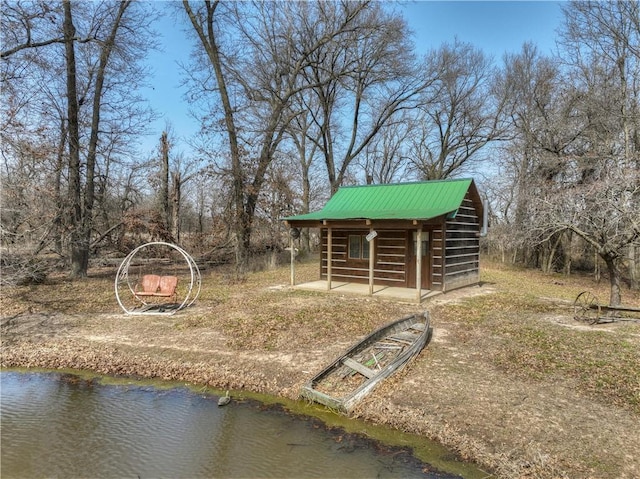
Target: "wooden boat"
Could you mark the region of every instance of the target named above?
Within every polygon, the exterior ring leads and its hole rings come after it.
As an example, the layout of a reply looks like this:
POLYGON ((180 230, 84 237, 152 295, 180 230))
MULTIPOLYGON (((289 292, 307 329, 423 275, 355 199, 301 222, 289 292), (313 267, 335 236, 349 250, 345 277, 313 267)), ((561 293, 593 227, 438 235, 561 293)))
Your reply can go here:
POLYGON ((429 313, 426 311, 396 320, 380 328, 356 344, 325 368, 302 387, 301 396, 336 410, 347 413, 382 381, 390 376, 420 352, 430 340, 432 331, 429 325, 429 313))

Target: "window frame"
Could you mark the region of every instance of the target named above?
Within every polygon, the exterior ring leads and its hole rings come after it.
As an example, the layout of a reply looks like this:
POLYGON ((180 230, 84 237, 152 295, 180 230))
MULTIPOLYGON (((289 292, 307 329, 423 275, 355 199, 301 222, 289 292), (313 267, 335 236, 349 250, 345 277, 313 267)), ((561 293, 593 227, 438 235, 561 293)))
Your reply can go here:
MULTIPOLYGON (((422 257, 427 257, 429 254, 429 239, 430 239, 428 231, 423 231, 422 234, 421 249, 422 257)), ((412 231, 412 253, 413 257, 417 257, 417 231, 412 231)))
POLYGON ((347 259, 355 261, 366 261, 370 259, 371 247, 370 242, 366 240, 366 235, 362 234, 348 234, 348 250, 347 259), (357 241, 357 257, 354 253, 356 242, 357 241), (354 240, 355 237, 357 240, 354 240))

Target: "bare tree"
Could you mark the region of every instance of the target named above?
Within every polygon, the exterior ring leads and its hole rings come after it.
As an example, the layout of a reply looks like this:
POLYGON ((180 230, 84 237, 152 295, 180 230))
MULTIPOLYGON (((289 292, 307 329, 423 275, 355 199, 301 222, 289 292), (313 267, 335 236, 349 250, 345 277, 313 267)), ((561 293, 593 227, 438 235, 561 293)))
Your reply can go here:
MULTIPOLYGON (((598 181, 576 183, 572 186, 554 191, 540 198, 540 208, 534 215, 537 227, 543 234, 553 234, 564 231, 571 231, 591 246, 606 264, 610 282, 610 305, 616 306, 621 304, 621 267, 625 258, 624 253, 630 244, 640 245, 640 218, 638 214, 636 199, 640 191, 638 184, 640 176, 637 170, 617 168, 614 160, 605 163, 598 175, 598 181)), ((573 162, 577 168, 576 177, 582 173, 578 162, 573 162)))
POLYGON ((341 38, 340 42, 328 44, 314 52, 315 61, 304 73, 306 82, 310 85, 320 107, 313 119, 321 133, 318 146, 323 155, 329 183, 333 194, 341 186, 355 159, 364 152, 385 126, 394 121, 405 111, 416 107, 419 93, 434 81, 435 77, 418 72, 405 21, 401 17, 388 12, 381 3, 372 3, 358 18, 350 33, 341 38))
POLYGON ((179 141, 172 125, 168 123, 165 129, 161 134, 156 156, 152 157, 147 164, 155 172, 148 177, 149 184, 156 195, 153 210, 154 216, 160 219, 160 224, 156 225, 157 230, 162 232, 163 239, 167 241, 180 242, 181 230, 181 210, 185 208, 183 201, 183 186, 202 172, 202 167, 196 159, 188 158, 180 151, 175 148, 179 141))
POLYGON ((267 171, 287 128, 293 117, 288 106, 295 94, 309 87, 301 84, 300 76, 313 60, 313 54, 327 44, 335 41, 350 30, 356 18, 367 4, 359 2, 344 2, 339 4, 342 14, 339 22, 330 25, 324 21, 324 10, 329 4, 278 2, 263 2, 223 4, 219 1, 205 1, 198 5, 187 0, 183 0, 184 7, 204 54, 200 58, 205 77, 199 85, 206 90, 214 89, 222 105, 224 130, 228 144, 234 210, 237 272, 242 275, 247 264, 254 214, 267 171), (242 45, 242 51, 234 51, 229 45, 226 53, 221 50, 221 32, 236 36, 236 45, 242 45), (211 81, 207 74, 212 68, 215 80, 211 81))
POLYGON ((64 33, 53 27, 61 14, 63 5, 40 0, 33 2, 2 2, 1 28, 3 49, 0 53, 0 58, 4 59, 23 51, 36 49, 54 44, 64 44, 66 40, 64 33))
POLYGON ((48 89, 51 79, 40 66, 49 64, 44 58, 42 64, 35 55, 29 55, 29 62, 20 62, 15 59, 25 53, 18 53, 14 57, 1 60, 0 117, 2 122, 0 129, 0 149, 2 157, 2 191, 3 195, 2 222, 3 240, 20 246, 21 251, 36 256, 58 232, 61 218, 61 187, 62 165, 66 160, 64 153, 66 146, 66 106, 57 91, 48 89), (35 101, 34 87, 37 83, 47 87, 43 102, 35 101))
MULTIPOLYGON (((588 118, 585 134, 578 146, 578 151, 582 152, 587 164, 580 177, 580 183, 589 184, 596 191, 608 191, 611 177, 617 182, 618 194, 609 194, 599 197, 603 204, 598 206, 597 210, 610 210, 616 219, 625 217, 620 213, 629 200, 636 211, 640 208, 640 179, 636 173, 640 166, 640 151, 638 139, 640 132, 640 86, 636 80, 640 74, 640 57, 638 49, 640 42, 640 33, 638 29, 640 10, 637 2, 608 2, 578 1, 564 8, 565 23, 561 38, 563 58, 567 65, 573 82, 580 90, 584 99, 583 108, 588 118)), ((620 229, 610 240, 619 249, 608 252, 603 251, 602 246, 596 250, 607 266, 612 284, 611 304, 619 304, 619 288, 615 283, 620 281, 618 269, 626 255, 633 287, 638 288, 637 223, 630 218, 617 223, 620 229)), ((615 234, 602 224, 602 231, 610 235, 615 234)))
POLYGON ((109 73, 108 68, 112 54, 117 47, 116 41, 126 12, 131 4, 131 0, 120 1, 108 15, 111 19, 107 35, 99 44, 98 57, 93 83, 90 130, 90 134, 87 147, 84 189, 81 185, 81 177, 79 152, 80 148, 78 110, 83 99, 79 97, 76 81, 75 42, 74 43, 75 29, 71 11, 71 4, 69 0, 64 0, 65 18, 64 23, 65 45, 67 69, 67 87, 69 134, 69 192, 71 213, 71 277, 87 276, 91 235, 93 224, 93 211, 95 195, 95 177, 99 135, 100 135, 102 107, 106 77, 109 73))
MULTIPOLYGON (((543 268, 549 269, 559 250, 570 251, 573 241, 581 241, 605 263, 611 284, 610 305, 620 305, 622 275, 631 251, 639 245, 638 217, 639 179, 637 142, 633 141, 638 131, 638 84, 631 78, 637 78, 638 61, 627 41, 634 36, 636 19, 624 16, 630 11, 623 2, 572 2, 565 10, 566 22, 561 37, 561 48, 557 60, 540 57, 532 46, 526 45, 520 54, 507 57, 504 73, 497 86, 506 92, 513 137, 509 144, 510 160, 506 165, 514 184, 513 195, 504 197, 516 200, 512 218, 514 228, 536 253, 543 268)), ((565 263, 566 272, 571 258, 568 254, 565 263)))
POLYGON ((490 60, 481 51, 470 44, 461 42, 456 39, 453 44, 444 44, 438 49, 429 54, 425 68, 427 77, 435 76, 437 79, 424 91, 423 100, 416 123, 420 125, 412 138, 410 156, 413 169, 424 179, 430 180, 447 178, 459 173, 473 162, 479 160, 479 153, 488 143, 502 139, 505 131, 505 126, 501 121, 506 98, 494 94, 492 88, 495 73, 490 60))
MULTIPOLYGON (((314 192, 321 189, 319 177, 322 177, 318 164, 319 148, 322 133, 313 119, 319 115, 319 106, 315 96, 311 91, 306 90, 301 92, 293 98, 290 108, 293 118, 287 129, 293 145, 292 154, 296 156, 299 162, 300 182, 302 191, 300 195, 301 205, 296 205, 294 199, 288 206, 287 215, 298 213, 307 213, 311 211, 312 201, 312 196, 317 197, 314 192)), ((301 248, 305 251, 311 251, 311 245, 309 228, 305 228, 301 231, 300 240, 301 248)))
POLYGON ((380 132, 367 147, 358 162, 362 169, 366 174, 366 184, 385 184, 400 181, 408 177, 407 165, 409 157, 409 150, 408 145, 416 131, 420 126, 408 112, 401 112, 396 119, 383 127, 380 132))
POLYGON ((169 227, 172 238, 177 242, 181 242, 183 223, 183 215, 186 213, 188 204, 185 200, 186 195, 183 194, 185 190, 185 186, 196 181, 200 182, 203 175, 204 169, 200 162, 195 158, 186 157, 182 152, 178 152, 172 158, 170 171, 169 202, 170 217, 169 218, 169 227))
MULTIPOLYGON (((604 2, 572 2, 571 8, 565 8, 565 29, 562 36, 568 62, 582 71, 587 70, 589 63, 605 70, 601 73, 592 72, 591 77, 600 84, 593 87, 607 91, 598 105, 594 105, 593 113, 599 117, 607 116, 611 121, 601 125, 603 129, 610 127, 621 130, 623 134, 621 141, 624 152, 624 164, 640 168, 640 86, 636 80, 640 74, 640 7, 638 2, 604 2)), ((628 260, 630 280, 635 289, 640 288, 640 253, 634 244, 630 244, 628 250, 628 260)))
POLYGON ((14 3, 9 10, 12 17, 5 19, 15 27, 3 52, 3 72, 14 71, 43 72, 48 81, 21 83, 10 75, 3 75, 3 83, 10 86, 11 91, 29 91, 23 109, 26 118, 31 119, 40 112, 45 130, 58 132, 57 175, 60 200, 53 203, 62 211, 63 206, 68 213, 55 215, 59 235, 62 228, 61 219, 66 219, 70 238, 71 277, 86 276, 95 218, 96 190, 100 191, 100 199, 105 199, 110 165, 120 155, 125 154, 127 148, 125 136, 139 133, 149 117, 148 112, 140 108, 140 98, 135 95, 135 88, 143 79, 143 70, 139 68, 140 53, 154 45, 146 37, 149 25, 154 17, 150 8, 142 4, 131 7, 131 1, 90 4, 65 0, 59 8, 44 2, 14 3), (65 106, 59 105, 53 100, 59 96, 66 99, 65 106), (55 105, 47 111, 36 108, 39 104, 55 105), (66 180, 66 199, 62 198, 62 180, 66 180), (49 112, 57 112, 57 118, 51 116, 49 112))
POLYGON ((548 272, 553 263, 559 242, 563 240, 563 235, 558 233, 549 241, 540 241, 546 234, 539 237, 531 235, 531 228, 535 227, 533 213, 539 206, 539 198, 542 192, 551 188, 562 188, 565 175, 565 164, 563 157, 571 152, 575 141, 584 132, 585 118, 576 104, 581 96, 570 83, 563 82, 559 65, 552 59, 541 55, 533 45, 525 44, 519 54, 506 55, 504 68, 494 87, 505 100, 504 113, 510 123, 509 135, 512 139, 495 152, 502 158, 500 175, 510 177, 513 183, 512 202, 510 221, 512 227, 511 242, 516 247, 513 257, 532 266, 539 266, 548 272))
POLYGON ((78 91, 76 78, 77 74, 74 40, 76 32, 73 19, 71 5, 69 0, 65 0, 63 4, 64 10, 64 24, 63 28, 65 43, 67 102, 68 143, 69 152, 68 169, 69 175, 68 190, 71 230, 71 277, 79 277, 86 273, 88 266, 88 246, 83 229, 83 221, 81 195, 81 178, 79 116, 79 108, 78 91))

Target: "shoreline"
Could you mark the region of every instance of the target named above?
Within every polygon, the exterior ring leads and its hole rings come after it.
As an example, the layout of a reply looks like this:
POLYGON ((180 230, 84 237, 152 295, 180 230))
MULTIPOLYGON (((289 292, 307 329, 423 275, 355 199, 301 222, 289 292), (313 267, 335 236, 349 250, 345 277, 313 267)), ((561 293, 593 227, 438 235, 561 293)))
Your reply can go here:
MULTIPOLYGON (((381 446, 409 452, 417 461, 423 462, 426 471, 436 473, 451 474, 470 479, 490 478, 495 476, 479 468, 476 464, 464 462, 457 457, 452 456, 451 452, 439 443, 422 436, 395 429, 383 424, 378 424, 336 413, 327 408, 297 398, 295 399, 263 393, 257 393, 247 390, 231 391, 232 402, 252 401, 268 407, 272 407, 294 416, 298 416, 303 420, 313 420, 324 425, 327 430, 338 429, 347 434, 367 440, 378 442, 381 446)), ((54 369, 38 367, 29 368, 12 366, 7 368, 3 366, 0 372, 24 374, 54 374, 76 376, 83 380, 96 380, 104 386, 123 384, 143 387, 147 386, 163 389, 184 388, 195 393, 202 394, 223 395, 224 390, 183 380, 167 380, 156 378, 105 375, 89 370, 69 368, 54 369)))
MULTIPOLYGON (((218 391, 231 390, 239 396, 260 401, 269 398, 269 403, 278 403, 293 413, 318 418, 329 426, 343 427, 350 422, 357 421, 379 428, 385 428, 396 433, 416 436, 431 443, 425 448, 432 453, 428 456, 418 449, 413 450, 417 458, 441 472, 460 475, 466 479, 490 478, 495 476, 475 463, 469 454, 464 458, 460 454, 468 454, 464 449, 455 450, 435 439, 430 438, 420 431, 409 431, 396 427, 408 418, 397 412, 394 417, 369 417, 357 408, 355 415, 343 415, 318 405, 311 406, 299 397, 300 384, 290 386, 280 381, 273 382, 262 373, 243 375, 234 372, 235 380, 221 380, 211 373, 211 367, 220 368, 222 363, 192 363, 177 365, 168 360, 151 359, 150 355, 139 355, 129 352, 124 355, 118 346, 97 352, 89 347, 65 347, 61 345, 42 345, 38 350, 31 350, 22 346, 3 348, 2 359, 2 368, 26 373, 33 372, 46 372, 75 374, 88 377, 92 376, 109 377, 124 381, 161 382, 173 383, 177 386, 182 383, 191 389, 208 388, 218 391), (439 449, 438 454, 433 456, 433 449, 439 449)), ((367 432, 354 431, 347 428, 347 432, 367 435, 367 432)), ((375 440, 385 440, 371 437, 375 440)))

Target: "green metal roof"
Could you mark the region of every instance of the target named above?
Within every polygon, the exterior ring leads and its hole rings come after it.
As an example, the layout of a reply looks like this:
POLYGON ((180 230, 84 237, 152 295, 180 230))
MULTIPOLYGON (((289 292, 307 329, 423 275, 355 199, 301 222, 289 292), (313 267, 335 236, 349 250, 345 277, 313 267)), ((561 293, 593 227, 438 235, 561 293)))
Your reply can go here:
POLYGON ((467 192, 473 183, 472 179, 428 181, 423 182, 341 187, 320 211, 283 218, 288 221, 311 221, 360 219, 383 220, 394 219, 425 220, 444 215, 455 216, 467 192))

